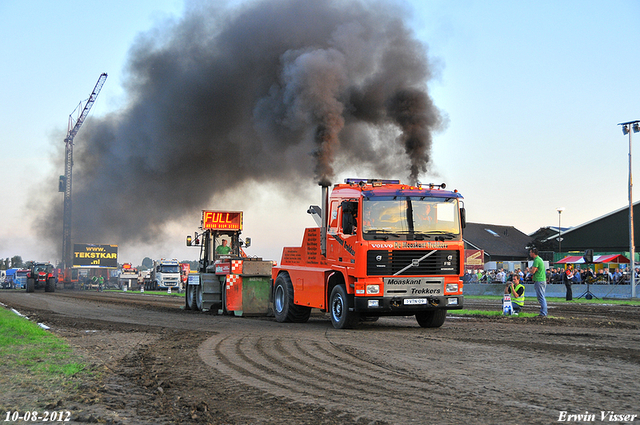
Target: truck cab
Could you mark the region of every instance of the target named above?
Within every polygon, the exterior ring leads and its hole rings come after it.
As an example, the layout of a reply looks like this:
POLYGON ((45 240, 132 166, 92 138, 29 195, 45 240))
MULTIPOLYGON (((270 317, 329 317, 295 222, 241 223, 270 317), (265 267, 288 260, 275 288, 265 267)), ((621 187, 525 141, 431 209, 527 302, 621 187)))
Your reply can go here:
POLYGON ((153 286, 152 290, 166 290, 170 288, 178 291, 180 284, 180 264, 177 259, 168 260, 166 259, 161 259, 160 261, 154 262, 154 266, 151 272, 151 285, 153 286))
POLYGON ((306 229, 302 248, 285 248, 280 266, 274 269, 274 311, 278 321, 306 321, 310 307, 330 312, 333 325, 338 328, 352 327, 363 319, 374 319, 386 315, 415 315, 420 326, 437 327, 444 323, 447 309, 461 309, 463 301, 461 277, 464 269, 462 231, 465 221, 461 195, 456 191, 446 191, 444 185, 411 186, 402 184, 396 180, 377 180, 347 179, 344 184, 339 184, 334 187, 330 197, 323 195, 323 208, 311 206, 309 212, 316 218, 319 228, 306 229))

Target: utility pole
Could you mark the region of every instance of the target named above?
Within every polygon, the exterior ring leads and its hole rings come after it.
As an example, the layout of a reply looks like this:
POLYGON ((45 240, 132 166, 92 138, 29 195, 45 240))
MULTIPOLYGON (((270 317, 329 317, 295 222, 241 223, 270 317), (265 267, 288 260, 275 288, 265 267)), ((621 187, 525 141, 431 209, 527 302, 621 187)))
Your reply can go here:
POLYGON ((629 208, 629 229, 630 251, 630 273, 631 295, 632 298, 636 298, 635 264, 635 251, 634 232, 633 201, 632 188, 633 184, 632 175, 632 139, 631 130, 636 133, 640 131, 640 120, 636 120, 617 124, 622 126, 623 135, 629 135, 629 173, 628 186, 629 208))

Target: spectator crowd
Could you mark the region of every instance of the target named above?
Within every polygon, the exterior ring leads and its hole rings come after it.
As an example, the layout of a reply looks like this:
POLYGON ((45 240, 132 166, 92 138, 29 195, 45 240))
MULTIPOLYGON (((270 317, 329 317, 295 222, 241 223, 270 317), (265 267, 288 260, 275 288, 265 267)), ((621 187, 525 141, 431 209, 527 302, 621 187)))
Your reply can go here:
MULTIPOLYGON (((565 269, 561 267, 551 268, 547 269, 546 279, 548 284, 563 284, 567 282, 574 284, 588 283, 607 284, 629 284, 629 279, 628 272, 617 268, 613 272, 607 268, 600 269, 596 272, 590 268, 579 268, 570 266, 565 269)), ((519 275, 521 283, 532 283, 532 275, 528 267, 523 270, 519 268, 514 271, 509 271, 502 268, 494 270, 467 270, 462 278, 464 283, 505 284, 512 281, 515 274, 519 275)), ((636 280, 640 279, 640 268, 636 268, 635 272, 636 280)))

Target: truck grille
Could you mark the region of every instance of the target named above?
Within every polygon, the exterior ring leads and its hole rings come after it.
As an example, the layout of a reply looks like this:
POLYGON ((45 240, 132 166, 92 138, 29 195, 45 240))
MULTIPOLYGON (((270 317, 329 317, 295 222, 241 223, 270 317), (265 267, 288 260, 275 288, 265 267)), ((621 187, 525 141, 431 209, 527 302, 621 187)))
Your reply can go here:
POLYGON ((379 276, 383 275, 390 276, 394 275, 410 265, 413 265, 397 275, 401 276, 405 275, 418 276, 441 275, 456 275, 460 273, 460 258, 459 251, 455 250, 437 250, 425 258, 418 262, 418 260, 435 250, 372 250, 367 252, 367 274, 370 276, 379 276))

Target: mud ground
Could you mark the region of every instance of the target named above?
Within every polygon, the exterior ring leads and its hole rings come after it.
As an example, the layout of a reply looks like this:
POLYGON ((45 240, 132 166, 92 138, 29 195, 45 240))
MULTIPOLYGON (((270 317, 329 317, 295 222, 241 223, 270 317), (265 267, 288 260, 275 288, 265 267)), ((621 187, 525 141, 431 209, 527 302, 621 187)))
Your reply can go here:
MULTIPOLYGON (((123 293, 99 293, 62 290, 53 293, 1 290, 0 302, 45 325, 72 345, 101 376, 82 383, 77 391, 43 391, 35 396, 32 388, 15 388, 0 395, 0 409, 42 410, 46 408, 72 411, 71 423, 154 424, 512 424, 556 423, 564 415, 596 415, 591 423, 608 422, 608 411, 618 415, 640 415, 640 306, 550 303, 550 318, 488 317, 449 317, 440 329, 421 329, 412 317, 384 318, 352 330, 334 330, 327 316, 317 313, 305 324, 281 324, 270 318, 246 318, 182 311, 182 298, 123 293)), ((465 300, 465 308, 500 310, 499 302, 465 300)), ((525 311, 536 312, 535 300, 525 307, 525 311)))

